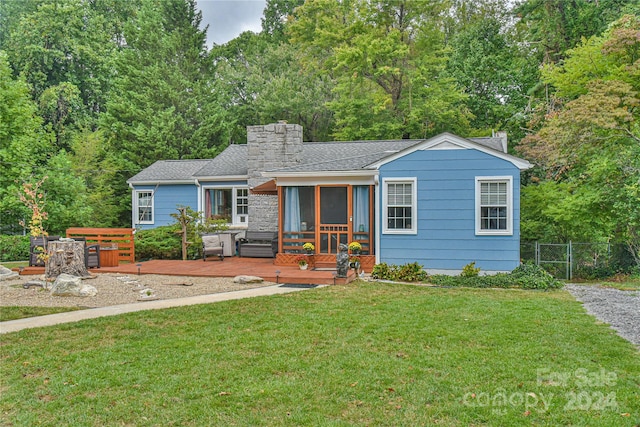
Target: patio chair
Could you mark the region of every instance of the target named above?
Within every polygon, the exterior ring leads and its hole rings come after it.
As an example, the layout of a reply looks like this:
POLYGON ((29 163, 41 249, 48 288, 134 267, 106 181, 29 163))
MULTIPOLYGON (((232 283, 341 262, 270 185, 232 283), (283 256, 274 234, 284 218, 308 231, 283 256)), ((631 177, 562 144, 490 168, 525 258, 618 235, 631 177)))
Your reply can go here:
POLYGON ((218 256, 221 261, 224 261, 224 243, 219 235, 214 234, 212 235, 203 235, 202 238, 203 261, 206 261, 207 256, 218 256))
POLYGON ((85 264, 86 268, 100 268, 100 245, 98 244, 85 245, 85 264))

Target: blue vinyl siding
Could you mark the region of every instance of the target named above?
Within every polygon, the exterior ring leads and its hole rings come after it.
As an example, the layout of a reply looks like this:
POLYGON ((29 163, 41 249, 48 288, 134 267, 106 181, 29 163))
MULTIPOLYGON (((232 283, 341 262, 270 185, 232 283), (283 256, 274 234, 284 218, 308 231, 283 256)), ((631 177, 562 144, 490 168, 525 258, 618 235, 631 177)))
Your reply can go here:
POLYGON ((178 206, 188 206, 197 211, 197 187, 193 185, 184 184, 186 185, 172 185, 146 186, 136 186, 134 190, 147 190, 154 191, 154 198, 153 202, 154 214, 154 224, 134 224, 135 227, 141 229, 149 229, 174 223, 175 219, 169 215, 177 213, 178 206))
MULTIPOLYGON (((484 271, 510 271, 519 265, 519 248, 520 170, 509 162, 474 149, 456 150, 438 150, 416 151, 380 167, 380 182, 387 178, 417 178, 417 212, 418 234, 380 234, 380 261, 392 264, 403 264, 417 261, 429 271, 446 271, 456 274, 467 264, 474 261, 484 271), (477 236, 475 226, 475 180, 476 176, 513 176, 513 236, 477 236)), ((381 219, 384 213, 379 211, 381 219)))

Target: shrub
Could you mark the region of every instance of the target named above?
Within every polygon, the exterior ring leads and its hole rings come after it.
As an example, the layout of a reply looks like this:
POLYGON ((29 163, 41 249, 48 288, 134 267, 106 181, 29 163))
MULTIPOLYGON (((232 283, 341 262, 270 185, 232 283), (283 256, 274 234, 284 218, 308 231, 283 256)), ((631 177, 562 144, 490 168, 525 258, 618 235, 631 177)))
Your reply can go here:
POLYGON ((478 277, 481 269, 475 267, 475 261, 464 266, 460 276, 465 277, 478 277))
POLYGON ((371 275, 373 279, 388 280, 393 280, 409 282, 423 281, 427 279, 427 275, 422 266, 415 262, 414 263, 406 264, 402 266, 392 265, 385 263, 376 264, 373 269, 371 275))
POLYGON ((7 261, 18 261, 27 260, 29 257, 29 249, 30 245, 29 240, 29 236, 13 235, 0 235, 0 262, 7 261))
POLYGON ((541 267, 533 263, 523 263, 511 272, 511 276, 515 279, 518 286, 524 289, 558 289, 564 286, 562 282, 556 279, 549 273, 541 267))
POLYGON ((135 235, 135 244, 136 258, 139 260, 156 259, 181 259, 181 243, 180 230, 178 225, 171 225, 169 226, 161 226, 153 229, 137 231, 135 235))

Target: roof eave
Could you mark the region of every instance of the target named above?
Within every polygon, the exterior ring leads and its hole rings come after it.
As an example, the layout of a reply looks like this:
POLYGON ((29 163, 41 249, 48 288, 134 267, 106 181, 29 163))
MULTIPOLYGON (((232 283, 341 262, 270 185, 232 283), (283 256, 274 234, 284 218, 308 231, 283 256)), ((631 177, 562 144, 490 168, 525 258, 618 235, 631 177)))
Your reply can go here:
POLYGON ((197 181, 201 182, 206 181, 230 181, 247 180, 249 176, 245 175, 223 175, 221 176, 197 176, 197 181))
POLYGON ((192 184, 197 185, 197 180, 165 180, 141 181, 127 180, 126 182, 131 185, 177 185, 192 184))
POLYGON ((322 176, 323 177, 351 177, 374 176, 378 174, 378 170, 366 169, 360 169, 358 170, 334 171, 290 172, 271 171, 263 172, 262 176, 269 178, 301 178, 322 176))

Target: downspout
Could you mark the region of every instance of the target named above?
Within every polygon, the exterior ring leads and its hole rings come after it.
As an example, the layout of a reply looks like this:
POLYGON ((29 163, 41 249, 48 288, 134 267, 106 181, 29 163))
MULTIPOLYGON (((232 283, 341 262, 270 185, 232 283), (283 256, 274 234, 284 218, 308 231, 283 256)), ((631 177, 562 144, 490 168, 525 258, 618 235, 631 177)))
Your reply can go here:
POLYGON ((380 254, 382 249, 380 245, 381 224, 380 223, 380 196, 379 175, 375 175, 374 180, 375 206, 374 218, 375 236, 375 263, 378 264, 380 263, 380 254))
MULTIPOLYGON (((196 177, 196 179, 194 179, 194 183, 197 188, 197 207, 196 211, 198 212, 205 212, 202 208, 201 186, 199 181, 196 177)), ((204 223, 203 222, 204 213, 199 218, 200 223, 204 223)))
POLYGON ((135 218, 137 217, 135 214, 135 199, 134 201, 135 195, 135 187, 130 183, 128 183, 129 187, 131 190, 132 203, 131 204, 131 218, 132 216, 131 224, 134 231, 135 233, 136 227, 135 218))

